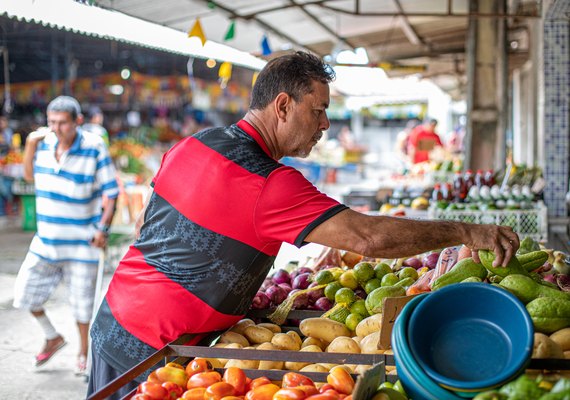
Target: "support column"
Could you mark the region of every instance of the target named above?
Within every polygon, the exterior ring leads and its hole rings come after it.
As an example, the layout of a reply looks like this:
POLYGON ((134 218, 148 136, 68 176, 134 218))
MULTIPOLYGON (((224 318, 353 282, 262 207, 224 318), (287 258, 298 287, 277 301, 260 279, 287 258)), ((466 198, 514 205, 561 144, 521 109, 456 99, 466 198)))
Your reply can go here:
POLYGON ((570 2, 566 0, 558 0, 553 3, 548 10, 544 22, 544 124, 545 146, 545 176, 546 180, 545 201, 548 207, 549 218, 564 218, 568 216, 568 207, 565 198, 569 188, 570 146, 570 21, 568 16, 570 12, 570 2))
MULTIPOLYGON (((499 169, 504 166, 506 149, 506 131, 508 122, 507 67, 506 32, 506 20, 498 18, 470 18, 469 23, 467 42, 467 101, 466 154, 465 165, 473 170, 480 169, 499 169)), ((470 13, 502 13, 506 11, 506 0, 469 0, 470 13)))

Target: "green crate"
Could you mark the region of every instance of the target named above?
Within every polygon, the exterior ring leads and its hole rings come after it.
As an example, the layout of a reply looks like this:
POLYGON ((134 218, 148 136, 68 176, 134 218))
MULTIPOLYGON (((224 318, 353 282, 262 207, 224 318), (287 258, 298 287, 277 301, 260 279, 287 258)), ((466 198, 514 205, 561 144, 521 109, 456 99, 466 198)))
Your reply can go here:
POLYGON ((25 231, 37 231, 36 212, 36 206, 35 195, 31 194, 26 194, 24 195, 20 195, 22 207, 22 229, 25 231))

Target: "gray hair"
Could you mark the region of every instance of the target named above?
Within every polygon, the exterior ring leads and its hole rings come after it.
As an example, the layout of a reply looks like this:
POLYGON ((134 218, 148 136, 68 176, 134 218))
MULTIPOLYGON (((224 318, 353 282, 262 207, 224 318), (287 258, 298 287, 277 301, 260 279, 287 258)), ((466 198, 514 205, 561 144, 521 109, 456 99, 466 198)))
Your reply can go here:
POLYGON ((47 112, 65 112, 69 113, 74 121, 81 113, 81 108, 79 102, 75 98, 68 96, 59 96, 48 104, 47 108, 47 112))

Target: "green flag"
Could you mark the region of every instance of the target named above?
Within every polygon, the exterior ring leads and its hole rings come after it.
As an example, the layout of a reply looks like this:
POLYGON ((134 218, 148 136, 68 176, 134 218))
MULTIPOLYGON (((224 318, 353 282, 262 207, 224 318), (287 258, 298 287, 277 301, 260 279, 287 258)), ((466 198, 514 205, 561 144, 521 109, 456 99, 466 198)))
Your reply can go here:
POLYGON ((227 41, 233 39, 235 35, 235 21, 232 21, 225 35, 224 40, 225 41, 227 41))

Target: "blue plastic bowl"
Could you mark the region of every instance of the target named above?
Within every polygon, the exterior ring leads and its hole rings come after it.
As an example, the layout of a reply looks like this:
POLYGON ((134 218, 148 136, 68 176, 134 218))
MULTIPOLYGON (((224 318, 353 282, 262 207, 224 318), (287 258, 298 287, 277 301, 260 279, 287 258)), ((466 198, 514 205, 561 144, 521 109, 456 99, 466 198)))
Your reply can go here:
POLYGON ((462 283, 448 286, 432 293, 420 302, 410 315, 407 330, 408 343, 412 356, 431 378, 444 388, 461 392, 472 392, 488 390, 503 384, 522 372, 531 358, 533 343, 533 328, 532 321, 523 304, 513 295, 505 290, 487 284, 475 283, 462 283))
POLYGON ((416 362, 413 358, 409 349, 406 337, 407 323, 409 317, 413 310, 422 300, 427 295, 420 295, 409 302, 404 308, 398 317, 393 328, 391 341, 399 379, 409 397, 415 400, 462 400, 457 395, 443 388, 430 378, 416 362))

